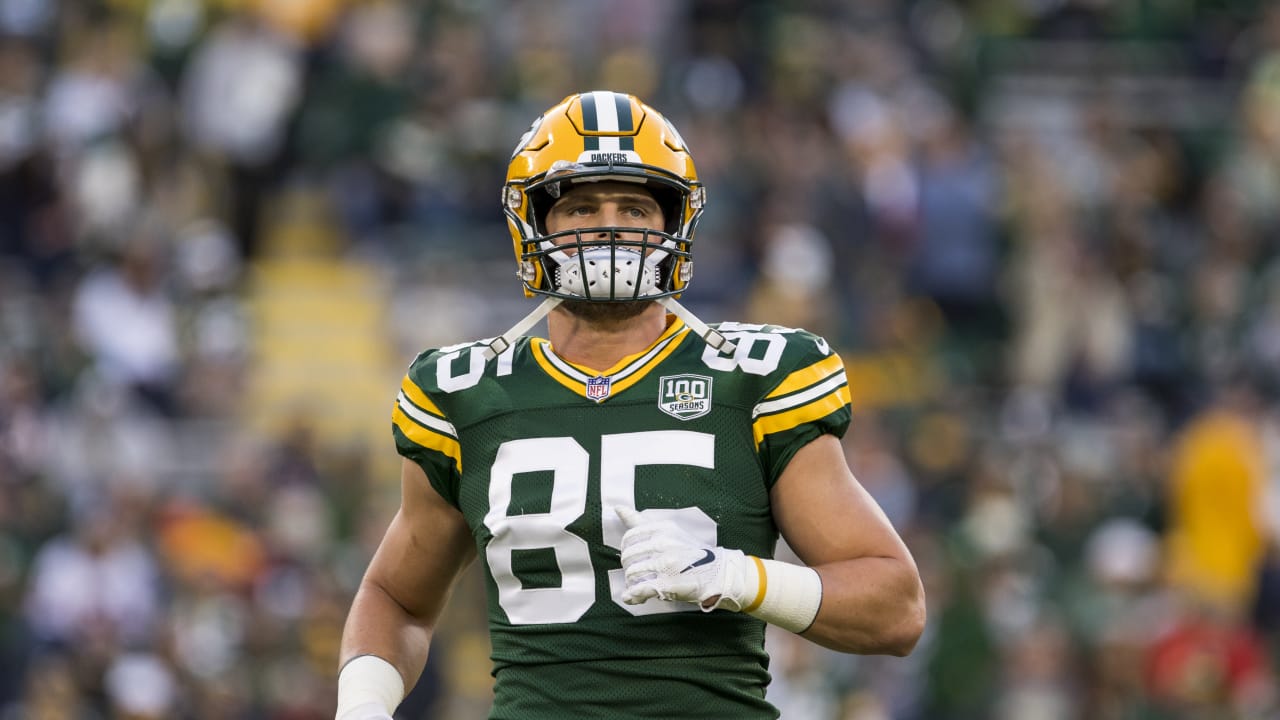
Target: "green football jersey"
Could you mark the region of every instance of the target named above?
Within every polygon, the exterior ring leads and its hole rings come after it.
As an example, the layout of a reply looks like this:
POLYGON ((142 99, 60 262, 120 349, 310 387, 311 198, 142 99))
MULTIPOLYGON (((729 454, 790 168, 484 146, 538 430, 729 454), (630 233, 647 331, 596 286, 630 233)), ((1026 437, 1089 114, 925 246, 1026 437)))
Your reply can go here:
POLYGON ((485 359, 483 341, 424 352, 411 364, 392 412, 397 451, 421 465, 435 490, 462 513, 474 536, 487 585, 495 694, 492 718, 776 718, 778 713, 764 698, 769 679, 763 622, 740 612, 703 612, 694 604, 653 599, 636 607, 621 603, 624 582, 618 552, 625 529, 614 508, 624 506, 671 519, 707 543, 772 558, 778 535, 770 510, 769 491, 797 450, 824 432, 842 436, 850 422, 849 391, 842 362, 822 338, 801 330, 734 323, 715 326, 737 345, 732 353, 717 352, 673 317, 665 333, 649 348, 600 373, 566 362, 545 340, 524 338, 496 358, 485 359))

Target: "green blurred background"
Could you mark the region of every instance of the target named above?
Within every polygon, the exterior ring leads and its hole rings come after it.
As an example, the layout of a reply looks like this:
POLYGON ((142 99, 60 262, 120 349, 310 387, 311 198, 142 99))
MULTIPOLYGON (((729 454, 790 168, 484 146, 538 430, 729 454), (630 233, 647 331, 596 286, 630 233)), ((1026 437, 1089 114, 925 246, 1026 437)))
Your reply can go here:
MULTIPOLYGON (((498 334, 526 312, 498 199, 510 150, 531 119, 569 93, 604 88, 637 94, 672 118, 690 144, 709 193, 687 305, 709 320, 764 321, 822 332, 845 355, 856 413, 845 443, 852 466, 908 541, 925 577, 931 617, 922 643, 908 659, 839 656, 782 633, 770 634, 774 702, 796 720, 1248 720, 1280 717, 1280 4, 1230 0, 646 0, 0 0, 0 719, 205 718, 300 720, 332 717, 337 645, 347 604, 399 498, 388 414, 403 370, 418 350, 498 334)), ((423 676, 398 718, 484 718, 491 687, 481 585, 473 568, 460 585, 423 676)))

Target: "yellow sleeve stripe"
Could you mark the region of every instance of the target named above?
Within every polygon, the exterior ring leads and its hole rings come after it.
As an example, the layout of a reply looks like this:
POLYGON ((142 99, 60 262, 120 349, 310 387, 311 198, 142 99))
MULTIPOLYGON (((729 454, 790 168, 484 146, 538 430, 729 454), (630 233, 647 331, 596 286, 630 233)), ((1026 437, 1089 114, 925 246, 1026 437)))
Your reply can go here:
POLYGON ((752 413, 753 419, 758 417, 776 414, 804 406, 817 399, 828 395, 842 387, 847 387, 847 379, 843 371, 832 374, 826 379, 799 392, 771 400, 766 399, 754 407, 752 413))
POLYGON ((796 391, 822 381, 834 373, 843 370, 843 365, 839 355, 834 353, 826 358, 805 368, 793 372, 785 378, 781 384, 766 396, 766 398, 776 398, 796 391))
POLYGON ((753 424, 753 433, 757 449, 766 436, 791 429, 808 422, 814 421, 839 410, 850 403, 851 397, 847 384, 843 384, 835 391, 807 404, 788 410, 774 414, 758 417, 753 424))
POLYGON ((440 417, 446 416, 412 380, 407 374, 402 381, 401 390, 408 399, 414 404, 423 409, 440 417))
POLYGON ((419 446, 439 452, 451 458, 455 463, 460 474, 462 470, 460 445, 457 440, 418 423, 408 416, 398 403, 393 410, 393 423, 407 438, 419 446))

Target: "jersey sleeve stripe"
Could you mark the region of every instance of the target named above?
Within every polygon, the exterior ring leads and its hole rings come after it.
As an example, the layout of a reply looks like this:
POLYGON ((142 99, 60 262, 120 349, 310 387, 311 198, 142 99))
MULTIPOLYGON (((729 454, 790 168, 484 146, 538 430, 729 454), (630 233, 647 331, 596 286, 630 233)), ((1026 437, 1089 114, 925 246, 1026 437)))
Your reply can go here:
POLYGON ((410 402, 403 392, 397 398, 397 408, 421 425, 436 432, 446 434, 456 440, 457 436, 456 428, 452 424, 445 420, 423 411, 410 402))
POLYGON ((406 397, 415 405, 420 408, 441 418, 445 417, 445 413, 441 411, 417 385, 412 380, 407 374, 402 381, 401 390, 402 396, 406 397))
POLYGON ((843 384, 832 393, 826 394, 816 401, 786 411, 760 417, 753 423, 753 434, 757 449, 766 436, 791 429, 803 424, 817 420, 841 409, 851 403, 850 391, 847 384, 843 384))
POLYGON ((405 413, 401 404, 397 404, 393 411, 393 423, 410 441, 422 447, 439 452, 452 459, 457 466, 459 473, 462 469, 460 445, 456 439, 442 434, 432 429, 420 425, 405 413))
POLYGON ((775 398, 786 395, 811 385, 829 377, 834 373, 844 369, 839 354, 834 354, 805 368, 793 372, 784 379, 781 384, 766 396, 766 399, 775 398))
POLYGON ((834 391, 839 387, 845 386, 847 395, 847 382, 844 372, 840 371, 831 375, 822 382, 801 392, 773 400, 767 400, 756 405, 752 413, 753 418, 781 412, 800 406, 834 391))

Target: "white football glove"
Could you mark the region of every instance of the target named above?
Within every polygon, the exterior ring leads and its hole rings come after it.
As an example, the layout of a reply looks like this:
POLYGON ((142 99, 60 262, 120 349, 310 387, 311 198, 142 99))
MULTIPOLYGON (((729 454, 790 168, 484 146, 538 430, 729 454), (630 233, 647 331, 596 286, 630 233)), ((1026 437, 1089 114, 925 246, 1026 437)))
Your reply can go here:
POLYGON ((387 714, 385 708, 379 703, 374 702, 359 705, 348 710, 336 718, 336 720, 393 720, 392 716, 387 714))
POLYGON ((664 600, 696 603, 706 612, 716 609, 740 611, 754 600, 760 587, 755 563, 740 550, 708 545, 693 538, 684 530, 670 520, 647 520, 634 510, 619 506, 615 511, 628 529, 621 542, 621 559, 626 585, 621 599, 628 604, 637 605, 655 597, 664 600))

